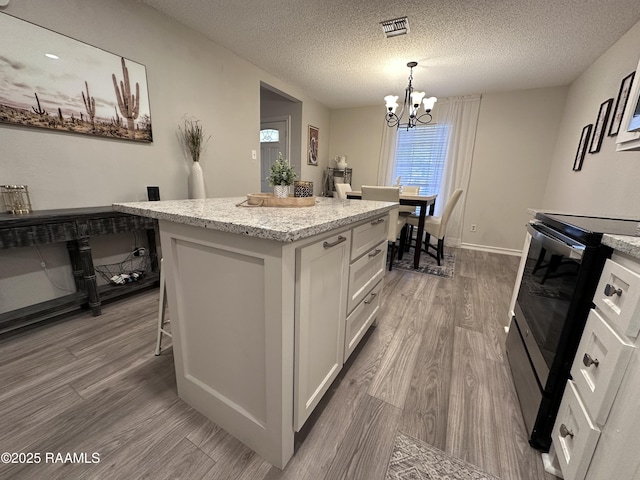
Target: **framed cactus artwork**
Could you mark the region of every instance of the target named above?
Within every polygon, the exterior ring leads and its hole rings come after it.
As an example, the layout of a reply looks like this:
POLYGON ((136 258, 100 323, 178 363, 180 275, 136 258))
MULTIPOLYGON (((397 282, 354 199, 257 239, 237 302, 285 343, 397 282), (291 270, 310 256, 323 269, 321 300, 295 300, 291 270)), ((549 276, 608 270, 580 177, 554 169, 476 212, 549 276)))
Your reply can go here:
POLYGON ((89 135, 142 142, 152 142, 152 126, 145 66, 125 58, 6 14, 0 12, 0 29, 3 39, 0 43, 0 128, 3 124, 50 129, 62 132, 89 135))

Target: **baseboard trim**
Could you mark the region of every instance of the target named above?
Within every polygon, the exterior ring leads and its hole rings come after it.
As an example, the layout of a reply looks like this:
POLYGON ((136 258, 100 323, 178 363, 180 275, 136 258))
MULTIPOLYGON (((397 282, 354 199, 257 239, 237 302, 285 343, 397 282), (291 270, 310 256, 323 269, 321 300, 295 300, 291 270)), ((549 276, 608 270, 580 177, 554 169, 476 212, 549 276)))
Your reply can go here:
POLYGON ((508 249, 500 247, 495 247, 473 244, 465 243, 460 244, 460 248, 473 250, 484 251, 494 253, 516 256, 522 256, 522 250, 508 249))

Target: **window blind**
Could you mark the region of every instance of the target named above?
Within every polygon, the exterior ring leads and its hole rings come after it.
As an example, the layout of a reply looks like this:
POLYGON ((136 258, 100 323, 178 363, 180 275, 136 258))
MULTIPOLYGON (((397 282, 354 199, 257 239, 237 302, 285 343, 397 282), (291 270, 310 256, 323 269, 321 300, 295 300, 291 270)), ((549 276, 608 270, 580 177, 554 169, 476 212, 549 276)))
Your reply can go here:
POLYGON ((447 148, 449 133, 449 126, 445 124, 420 125, 409 130, 399 129, 397 133, 394 178, 401 176, 402 185, 420 186, 420 195, 433 195, 438 194, 447 154, 447 148))

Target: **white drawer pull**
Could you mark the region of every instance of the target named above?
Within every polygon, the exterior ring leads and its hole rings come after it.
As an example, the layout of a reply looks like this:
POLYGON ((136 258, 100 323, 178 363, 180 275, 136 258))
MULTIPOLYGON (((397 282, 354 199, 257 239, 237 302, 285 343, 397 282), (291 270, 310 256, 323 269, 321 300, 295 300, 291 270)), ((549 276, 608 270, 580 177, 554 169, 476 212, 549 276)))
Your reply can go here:
POLYGON ((614 295, 621 296, 623 292, 622 289, 616 287, 610 284, 606 284, 604 291, 604 294, 609 297, 614 295))
POLYGON ((376 256, 382 252, 382 250, 380 249, 376 249, 376 250, 368 254, 370 255, 367 256, 371 257, 371 258, 376 256))
POLYGON ((347 240, 346 237, 341 236, 340 235, 336 241, 331 243, 327 242, 328 241, 323 242, 323 247, 326 249, 331 248, 337 245, 346 241, 347 240))
POLYGON ((364 301, 365 304, 370 304, 376 298, 377 294, 378 293, 372 293, 370 298, 369 299, 364 301))
POLYGON ((561 436, 561 437, 566 438, 567 436, 574 437, 574 433, 570 430, 567 428, 565 424, 561 424, 560 429, 559 427, 559 432, 561 436))
POLYGON ((371 225, 376 225, 381 223, 385 221, 384 217, 382 218, 380 218, 371 222, 371 225))
POLYGON ((596 368, 600 365, 598 359, 594 359, 587 353, 585 353, 583 357, 583 363, 585 367, 589 367, 593 364, 596 368))

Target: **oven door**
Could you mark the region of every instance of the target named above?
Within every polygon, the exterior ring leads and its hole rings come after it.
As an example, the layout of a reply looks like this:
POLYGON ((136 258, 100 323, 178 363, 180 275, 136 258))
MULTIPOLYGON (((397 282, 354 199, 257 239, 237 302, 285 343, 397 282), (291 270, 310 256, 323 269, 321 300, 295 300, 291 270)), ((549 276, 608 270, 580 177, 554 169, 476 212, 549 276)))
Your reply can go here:
POLYGON ((559 347, 560 339, 567 320, 571 302, 576 291, 585 246, 555 230, 543 224, 534 222, 527 225, 528 233, 532 236, 515 305, 515 317, 541 389, 544 390, 550 370, 559 347))

